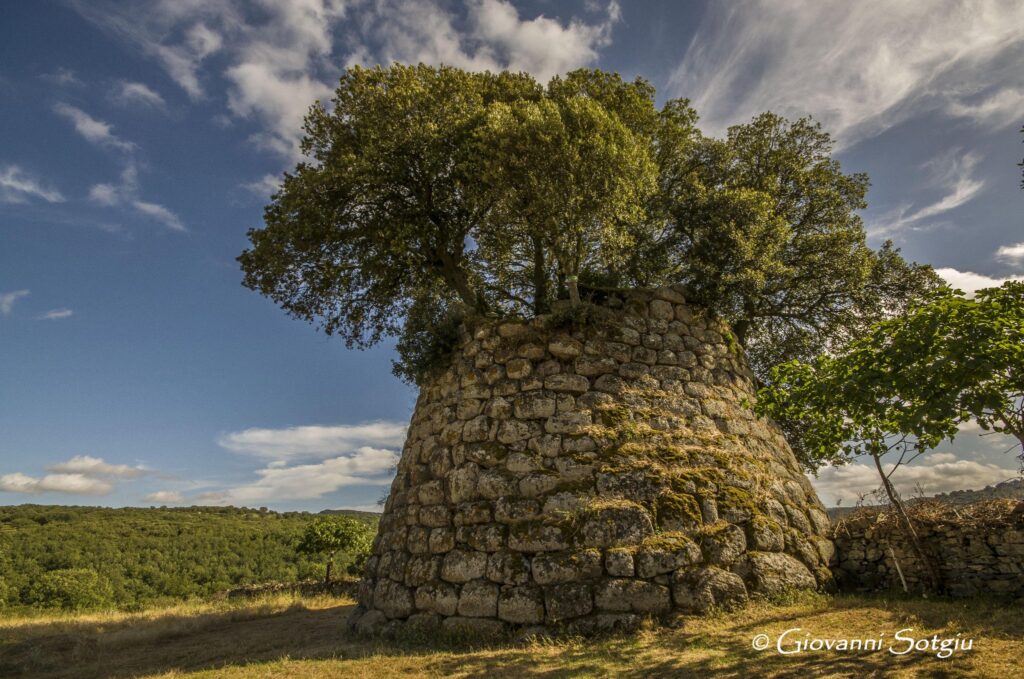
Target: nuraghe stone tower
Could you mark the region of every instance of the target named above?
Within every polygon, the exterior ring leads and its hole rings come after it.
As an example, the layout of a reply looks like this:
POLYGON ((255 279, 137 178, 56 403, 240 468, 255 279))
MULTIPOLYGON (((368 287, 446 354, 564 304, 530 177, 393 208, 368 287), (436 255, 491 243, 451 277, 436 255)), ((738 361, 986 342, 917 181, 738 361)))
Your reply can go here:
POLYGON ((676 289, 611 292, 580 321, 565 312, 524 322, 490 322, 469 329, 446 371, 422 388, 350 623, 367 633, 405 625, 488 633, 523 627, 589 631, 636 624, 643 616, 663 617, 675 611, 697 613, 794 588, 816 588, 829 583, 832 553, 827 516, 778 428, 752 414, 753 378, 729 328, 686 303, 676 289))

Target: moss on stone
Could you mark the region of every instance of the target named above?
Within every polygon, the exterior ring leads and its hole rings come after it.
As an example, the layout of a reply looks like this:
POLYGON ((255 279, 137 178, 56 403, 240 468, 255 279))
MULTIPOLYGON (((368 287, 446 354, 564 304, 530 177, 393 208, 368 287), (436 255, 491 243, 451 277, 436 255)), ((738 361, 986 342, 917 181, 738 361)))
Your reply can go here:
POLYGON ((688 521, 697 526, 701 525, 702 518, 699 504, 693 496, 685 493, 666 491, 656 500, 656 523, 660 526, 671 521, 688 521))
POLYGON ((641 549, 652 550, 658 550, 668 552, 675 552, 680 551, 694 542, 689 536, 682 532, 678 531, 664 531, 646 537, 638 547, 641 549))

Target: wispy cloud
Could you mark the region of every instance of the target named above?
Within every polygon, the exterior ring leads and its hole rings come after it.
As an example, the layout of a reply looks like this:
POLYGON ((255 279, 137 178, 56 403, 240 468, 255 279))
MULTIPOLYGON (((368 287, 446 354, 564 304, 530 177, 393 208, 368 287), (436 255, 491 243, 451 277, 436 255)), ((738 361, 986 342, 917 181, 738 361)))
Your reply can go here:
POLYGON ((47 492, 55 492, 64 494, 98 496, 107 495, 115 489, 115 480, 137 479, 148 472, 145 468, 120 464, 111 464, 100 458, 90 456, 80 455, 63 462, 46 466, 47 473, 41 477, 35 477, 19 472, 0 475, 0 492, 35 494, 47 492))
POLYGON ((218 440, 219 445, 234 452, 254 455, 275 460, 284 460, 308 457, 328 457, 351 453, 362 448, 400 448, 405 438, 406 426, 403 422, 375 421, 356 425, 302 426, 279 429, 252 428, 223 435, 218 440))
POLYGON ((15 304, 18 300, 29 295, 30 291, 26 289, 2 293, 0 293, 0 315, 7 316, 12 312, 15 304))
POLYGON ((920 208, 914 209, 912 204, 905 204, 888 212, 869 224, 868 232, 876 236, 893 234, 907 227, 918 228, 927 222, 965 204, 977 196, 985 188, 985 181, 975 175, 980 158, 976 153, 953 149, 926 164, 921 168, 932 176, 931 183, 941 191, 942 195, 936 200, 920 208))
POLYGON ((53 72, 42 75, 41 78, 53 84, 63 87, 81 87, 85 85, 78 77, 74 70, 64 67, 60 67, 53 72))
POLYGON ((970 295, 984 288, 997 287, 1008 281, 1024 281, 1024 276, 1011 276, 1003 278, 992 277, 985 275, 967 271, 960 271, 955 268, 936 268, 936 273, 944 279, 951 287, 962 290, 970 295))
POLYGON ((63 308, 55 309, 37 315, 35 320, 57 320, 69 318, 73 315, 73 311, 71 309, 63 308))
POLYGON ((57 189, 43 185, 41 181, 27 173, 17 165, 6 165, 0 171, 0 202, 7 203, 23 203, 33 197, 41 199, 49 203, 57 203, 64 202, 65 198, 57 189))
POLYGON ((670 78, 670 95, 690 97, 702 118, 704 127, 719 135, 728 125, 745 121, 765 109, 791 116, 812 114, 837 136, 841 148, 871 137, 925 111, 945 111, 971 93, 989 91, 995 83, 1024 83, 1019 64, 1024 54, 1024 3, 995 0, 964 2, 960 0, 861 0, 857 2, 793 0, 745 0, 710 4, 683 59, 670 78))
POLYGON ((143 497, 143 501, 148 502, 172 505, 173 504, 181 504, 186 500, 180 492, 167 490, 162 490, 147 494, 143 497))
POLYGON ((1021 113, 1024 109, 1024 88, 1007 87, 999 90, 973 103, 966 103, 962 101, 955 101, 950 103, 947 109, 952 116, 967 118, 976 124, 990 128, 999 128, 1019 124, 1021 120, 1021 113))
MULTIPOLYGON (((977 489, 1017 477, 1017 471, 992 464, 957 458, 952 453, 932 453, 919 461, 900 468, 893 474, 892 480, 901 494, 910 497, 919 487, 927 495, 962 489, 977 489)), ((812 483, 825 504, 831 506, 840 501, 847 506, 854 504, 860 496, 873 492, 880 486, 877 470, 865 464, 854 463, 845 466, 829 467, 821 471, 818 478, 811 478, 812 483)), ((888 472, 892 470, 892 464, 882 466, 888 472)))
POLYGON ((144 107, 162 109, 166 107, 166 103, 162 96, 144 83, 127 81, 122 80, 117 83, 110 95, 111 99, 119 105, 126 107, 144 107))
POLYGON ((74 495, 81 495, 100 496, 109 494, 113 489, 113 484, 103 479, 92 478, 82 474, 74 473, 49 474, 39 478, 32 477, 22 473, 0 475, 0 492, 35 494, 46 492, 55 492, 74 495))
POLYGON ((155 203, 138 200, 134 200, 130 203, 137 211, 159 222, 169 229, 176 231, 183 232, 188 231, 177 215, 164 206, 155 203))
POLYGON ((598 11, 596 21, 574 18, 564 22, 543 16, 523 18, 512 4, 504 0, 471 0, 459 8, 440 0, 388 0, 348 3, 337 0, 305 0, 301 2, 261 3, 260 13, 247 12, 244 3, 228 0, 195 3, 155 0, 127 5, 115 2, 72 0, 73 6, 85 17, 128 41, 159 61, 173 80, 193 99, 204 98, 205 71, 215 57, 218 69, 228 81, 228 108, 235 117, 257 120, 262 130, 253 136, 253 143, 293 160, 297 155, 303 117, 314 100, 329 98, 342 65, 400 61, 450 64, 467 68, 528 70, 544 80, 556 73, 594 62, 599 48, 607 45, 621 11, 614 0, 598 11))
POLYGON ((255 482, 217 491, 203 493, 197 496, 196 500, 203 503, 250 506, 254 504, 276 501, 316 499, 344 487, 362 485, 386 485, 390 482, 393 468, 398 464, 399 456, 395 451, 363 446, 346 455, 327 459, 317 463, 285 467, 270 465, 255 472, 258 478, 255 482))
POLYGON ((69 120, 78 134, 91 143, 127 152, 133 151, 136 147, 133 143, 123 140, 112 133, 112 125, 94 118, 79 108, 63 103, 57 103, 54 107, 55 113, 69 120))
POLYGON ((263 197, 268 197, 278 191, 281 185, 281 179, 274 175, 268 174, 256 180, 241 184, 241 188, 263 197))
POLYGON ((137 164, 132 160, 128 160, 121 174, 120 183, 100 183, 92 186, 89 191, 88 197, 91 202, 108 207, 123 205, 130 207, 141 214, 160 223, 170 230, 181 232, 188 232, 187 228, 178 215, 165 206, 149 201, 139 199, 138 174, 137 164))
POLYGON ((1010 245, 1000 246, 996 252, 996 258, 1015 263, 1024 261, 1024 241, 1010 245))
POLYGON ((47 466, 47 470, 53 472, 82 474, 88 476, 106 476, 118 478, 137 478, 147 473, 143 467, 108 463, 101 458, 83 455, 73 457, 66 462, 58 463, 47 466))

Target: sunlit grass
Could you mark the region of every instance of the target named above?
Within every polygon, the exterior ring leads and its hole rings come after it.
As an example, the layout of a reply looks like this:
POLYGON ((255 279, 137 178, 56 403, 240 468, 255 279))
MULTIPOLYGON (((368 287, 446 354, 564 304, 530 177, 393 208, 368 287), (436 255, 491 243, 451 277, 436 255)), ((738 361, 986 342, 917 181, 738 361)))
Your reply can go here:
POLYGON ((485 677, 838 676, 1016 676, 1024 646, 1018 605, 1010 603, 815 595, 753 604, 739 611, 702 618, 682 617, 675 628, 649 626, 637 632, 593 638, 540 639, 442 646, 436 643, 355 638, 345 631, 344 621, 352 607, 349 600, 328 598, 304 599, 278 595, 255 601, 186 603, 137 613, 98 613, 78 616, 40 615, 0 621, 0 676, 65 677, 274 677, 485 677), (752 649, 751 638, 762 633, 774 637, 795 626, 821 638, 872 638, 911 626, 914 637, 963 635, 974 639, 974 650, 944 660, 923 652, 896 657, 885 652, 844 653, 820 651, 787 656, 752 649))

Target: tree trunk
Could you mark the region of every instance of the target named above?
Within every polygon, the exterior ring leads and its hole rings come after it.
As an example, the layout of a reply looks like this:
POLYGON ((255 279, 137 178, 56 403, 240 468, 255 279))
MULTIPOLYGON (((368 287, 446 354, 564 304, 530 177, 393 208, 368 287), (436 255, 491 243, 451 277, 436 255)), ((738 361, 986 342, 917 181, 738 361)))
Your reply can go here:
POLYGON ((328 559, 326 567, 325 584, 329 585, 331 581, 332 570, 333 564, 333 557, 328 559))
POLYGON ((533 302, 534 310, 534 314, 539 316, 547 311, 548 305, 547 277, 544 267, 544 262, 545 258, 542 244, 539 238, 533 236, 533 275, 534 297, 533 302))
POLYGON ((467 307, 482 312, 484 311, 484 300, 475 293, 470 285, 465 271, 455 257, 442 247, 438 247, 435 252, 437 259, 441 265, 441 273, 443 278, 452 288, 467 307))
POLYGON ((913 523, 906 510, 893 485, 882 468, 879 456, 871 455, 889 500, 904 525, 912 546, 918 557, 924 566, 928 581, 927 586, 929 590, 937 594, 942 592, 941 575, 930 557, 925 551, 914 528, 913 523))
POLYGON ((571 305, 576 306, 580 304, 580 296, 578 288, 578 280, 576 275, 571 275, 566 277, 566 283, 568 288, 571 305))

